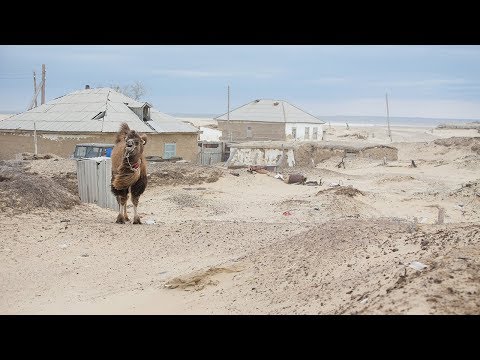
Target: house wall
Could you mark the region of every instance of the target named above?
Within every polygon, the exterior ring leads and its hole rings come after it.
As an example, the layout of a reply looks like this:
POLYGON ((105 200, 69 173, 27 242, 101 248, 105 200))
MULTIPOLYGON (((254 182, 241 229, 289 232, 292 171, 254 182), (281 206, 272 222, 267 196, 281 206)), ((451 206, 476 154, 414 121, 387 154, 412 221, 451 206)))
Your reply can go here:
POLYGON ((146 148, 147 156, 153 155, 163 157, 164 153, 164 145, 167 143, 176 143, 176 156, 188 161, 195 162, 197 161, 198 147, 198 137, 196 133, 192 134, 186 134, 152 134, 148 135, 148 140, 146 148))
POLYGON ((285 123, 251 122, 253 121, 240 121, 230 120, 229 123, 224 120, 218 120, 218 130, 222 131, 222 135, 219 140, 230 141, 229 134, 228 136, 230 130, 232 133, 232 141, 244 141, 267 140, 285 140, 285 123), (251 127, 252 138, 247 137, 247 127, 251 127))
MULTIPOLYGON (((37 132, 37 148, 39 154, 52 153, 64 158, 68 158, 73 154, 76 144, 83 143, 114 143, 116 134, 112 133, 98 134, 88 134, 42 133, 37 132)), ((194 162, 197 160, 197 134, 185 134, 147 134, 147 144, 145 148, 145 152, 147 156, 154 155, 163 157, 165 143, 176 143, 176 155, 186 160, 194 162)), ((0 132, 0 160, 16 159, 18 155, 24 152, 34 153, 34 141, 33 132, 0 132)))
POLYGON ((285 130, 286 140, 299 141, 305 140, 310 141, 314 140, 313 139, 313 127, 317 128, 317 141, 321 141, 323 137, 323 128, 322 124, 306 123, 285 123, 285 130), (305 128, 309 126, 309 137, 307 140, 305 137, 305 128), (292 128, 296 128, 296 136, 294 139, 292 132, 292 128))

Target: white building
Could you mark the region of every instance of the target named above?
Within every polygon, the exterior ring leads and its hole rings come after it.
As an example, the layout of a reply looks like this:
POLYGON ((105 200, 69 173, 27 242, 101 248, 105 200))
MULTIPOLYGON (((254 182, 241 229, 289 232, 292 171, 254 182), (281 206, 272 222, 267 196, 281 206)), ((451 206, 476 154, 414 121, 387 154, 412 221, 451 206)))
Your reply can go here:
POLYGON ((283 140, 298 141, 319 141, 323 139, 323 125, 325 122, 314 116, 285 101, 261 99, 253 101, 216 118, 218 125, 218 129, 222 131, 222 140, 235 142, 246 141, 283 140))

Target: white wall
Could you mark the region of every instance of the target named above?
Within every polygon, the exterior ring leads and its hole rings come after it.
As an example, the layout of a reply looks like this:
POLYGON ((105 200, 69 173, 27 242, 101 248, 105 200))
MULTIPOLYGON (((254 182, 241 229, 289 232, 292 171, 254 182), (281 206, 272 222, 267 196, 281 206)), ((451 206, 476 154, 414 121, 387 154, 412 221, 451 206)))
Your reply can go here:
MULTIPOLYGON (((276 166, 281 157, 282 153, 282 149, 274 149, 252 148, 233 148, 232 146, 231 150, 232 156, 231 154, 230 165, 253 165, 272 166, 276 166)), ((288 166, 295 166, 294 154, 293 149, 284 149, 286 157, 287 155, 287 160, 288 166)))
POLYGON ((313 128, 316 127, 318 131, 317 132, 317 141, 321 141, 323 134, 323 128, 322 124, 304 123, 286 123, 285 129, 286 135, 286 139, 291 141, 295 140, 300 141, 304 140, 311 141, 313 140, 313 128), (305 128, 309 126, 309 138, 305 140, 305 128), (292 128, 296 128, 296 137, 297 138, 293 139, 292 134, 292 128))
POLYGON ((221 141, 219 140, 222 134, 222 131, 201 126, 199 128, 202 132, 200 135, 200 141, 221 141))

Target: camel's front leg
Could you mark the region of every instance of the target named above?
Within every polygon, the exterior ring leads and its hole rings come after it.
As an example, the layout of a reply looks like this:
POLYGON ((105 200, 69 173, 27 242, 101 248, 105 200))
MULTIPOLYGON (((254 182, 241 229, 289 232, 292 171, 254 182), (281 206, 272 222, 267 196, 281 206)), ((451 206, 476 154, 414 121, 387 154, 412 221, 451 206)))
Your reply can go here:
POLYGON ((137 208, 139 200, 139 196, 133 196, 132 194, 132 201, 134 208, 134 217, 133 224, 142 224, 140 220, 140 218, 137 212, 137 208))
MULTIPOLYGON (((126 215, 126 208, 128 196, 128 194, 126 195, 121 195, 117 196, 117 201, 119 204, 119 213, 117 217, 116 223, 124 224, 125 223, 125 219, 124 214, 126 215)), ((127 220, 128 222, 128 217, 127 220)))

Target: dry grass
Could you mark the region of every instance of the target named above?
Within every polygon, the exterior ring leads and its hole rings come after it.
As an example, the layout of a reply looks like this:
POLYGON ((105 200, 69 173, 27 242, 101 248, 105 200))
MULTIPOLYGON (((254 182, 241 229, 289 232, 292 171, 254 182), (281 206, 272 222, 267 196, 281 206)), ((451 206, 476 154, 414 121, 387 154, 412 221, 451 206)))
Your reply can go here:
POLYGON ((9 164, 0 164, 0 211, 4 212, 10 211, 15 213, 29 211, 39 208, 56 209, 68 209, 80 203, 79 198, 73 195, 61 185, 49 178, 33 174, 25 173, 23 164, 10 162, 9 164))

